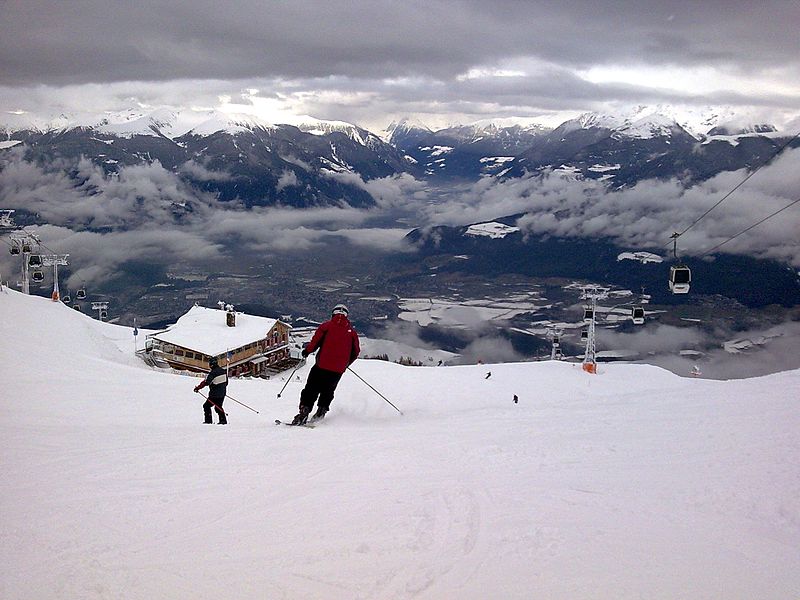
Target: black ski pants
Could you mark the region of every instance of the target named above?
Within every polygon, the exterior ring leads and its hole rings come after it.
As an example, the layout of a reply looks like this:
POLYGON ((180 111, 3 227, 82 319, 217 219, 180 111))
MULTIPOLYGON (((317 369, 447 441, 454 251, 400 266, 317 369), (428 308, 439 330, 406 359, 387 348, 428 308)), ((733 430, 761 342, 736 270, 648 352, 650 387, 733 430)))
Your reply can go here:
POLYGON ((307 408, 309 413, 313 408, 314 404, 318 399, 318 410, 328 410, 334 397, 334 392, 343 374, 319 368, 315 364, 311 369, 305 386, 301 393, 300 400, 300 406, 307 408))
POLYGON ((212 417, 211 408, 214 407, 219 419, 219 424, 227 424, 227 421, 225 413, 222 408, 224 397, 222 398, 209 398, 203 405, 205 423, 209 424, 213 422, 212 417))

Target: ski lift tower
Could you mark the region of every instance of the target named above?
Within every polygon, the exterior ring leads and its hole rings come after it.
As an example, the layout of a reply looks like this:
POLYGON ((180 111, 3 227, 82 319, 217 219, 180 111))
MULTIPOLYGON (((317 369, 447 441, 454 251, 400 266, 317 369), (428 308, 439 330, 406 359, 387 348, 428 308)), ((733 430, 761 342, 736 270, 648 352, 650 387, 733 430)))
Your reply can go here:
POLYGON ((23 294, 30 295, 29 261, 34 246, 38 246, 40 241, 39 237, 35 234, 27 234, 23 236, 18 236, 12 235, 10 238, 11 245, 10 250, 13 255, 22 254, 22 273, 21 290, 23 294))
POLYGON ((92 310, 98 310, 98 320, 102 321, 107 318, 107 314, 108 302, 92 302, 91 306, 92 310))
POLYGON ((596 374, 596 358, 595 335, 597 300, 607 297, 608 289, 593 287, 591 288, 584 288, 582 299, 589 300, 591 314, 588 323, 585 351, 582 368, 585 372, 596 374))
MULTIPOLYGON (((16 225, 13 220, 12 214, 16 211, 12 209, 0 209, 0 231, 7 229, 11 229, 12 230, 16 228, 16 225)), ((0 291, 3 287, 2 278, 0 278, 0 291)), ((14 247, 12 244, 11 249, 12 255, 14 252, 14 247)))
POLYGON ((52 298, 53 302, 58 302, 60 299, 59 287, 58 270, 59 265, 64 266, 69 265, 68 260, 69 254, 62 255, 46 255, 42 256, 42 264, 45 266, 53 266, 53 276, 54 280, 52 298))

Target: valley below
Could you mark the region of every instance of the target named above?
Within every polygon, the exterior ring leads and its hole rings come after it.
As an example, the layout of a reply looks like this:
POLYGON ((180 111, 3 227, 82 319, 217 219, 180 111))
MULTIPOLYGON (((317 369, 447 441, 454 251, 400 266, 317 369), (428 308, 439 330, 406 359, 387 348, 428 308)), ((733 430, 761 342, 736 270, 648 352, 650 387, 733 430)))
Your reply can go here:
MULTIPOLYGON (((201 267, 175 264, 168 270, 117 280, 117 287, 91 290, 80 308, 89 313, 92 300, 109 300, 109 318, 118 324, 153 329, 167 327, 195 303, 212 308, 223 301, 246 313, 284 319, 299 331, 327 319, 331 307, 342 301, 349 306, 352 320, 363 337, 400 341, 422 350, 443 350, 457 355, 448 362, 467 364, 550 359, 554 334, 565 360, 581 361, 584 353, 586 290, 595 287, 606 291, 596 310, 596 347, 598 361, 633 361, 657 364, 685 376, 697 364, 708 377, 729 378, 800 367, 800 359, 784 347, 798 342, 799 306, 751 306, 719 294, 692 293, 674 297, 665 290, 631 289, 595 278, 540 277, 511 272, 473 273, 466 269, 467 256, 446 254, 428 255, 367 252, 343 242, 312 250, 256 256, 251 254, 201 267), (631 317, 634 306, 645 309, 645 324, 634 325, 631 317)), ((666 290, 668 269, 663 263, 644 265, 666 290)))

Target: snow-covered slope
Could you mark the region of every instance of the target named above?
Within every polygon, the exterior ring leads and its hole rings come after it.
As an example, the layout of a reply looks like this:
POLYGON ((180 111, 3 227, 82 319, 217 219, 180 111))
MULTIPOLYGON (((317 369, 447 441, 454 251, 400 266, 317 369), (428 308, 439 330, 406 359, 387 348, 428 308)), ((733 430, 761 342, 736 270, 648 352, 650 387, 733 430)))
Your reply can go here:
POLYGON ((0 291, 3 397, 0 528, 4 565, 0 594, 4 599, 79 598, 217 598, 634 599, 783 599, 800 597, 800 482, 796 476, 800 455, 800 371, 727 382, 681 378, 647 365, 603 365, 595 377, 573 365, 555 362, 412 368, 379 361, 356 361, 353 370, 404 410, 401 416, 350 372, 344 375, 328 418, 313 430, 274 426, 272 420, 294 415, 305 370, 277 397, 284 380, 231 382, 228 427, 202 425, 201 399, 192 390, 197 378, 153 372, 133 358, 134 337, 128 328, 99 323, 56 302, 0 291))

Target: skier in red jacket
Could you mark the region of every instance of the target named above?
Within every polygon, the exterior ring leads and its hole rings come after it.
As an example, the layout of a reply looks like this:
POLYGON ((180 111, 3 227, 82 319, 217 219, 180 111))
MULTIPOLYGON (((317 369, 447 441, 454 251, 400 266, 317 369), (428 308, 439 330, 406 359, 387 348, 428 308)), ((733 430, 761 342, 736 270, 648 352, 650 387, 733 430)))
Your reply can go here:
POLYGON ((311 340, 302 351, 303 358, 318 350, 315 364, 310 370, 305 387, 301 392, 299 412, 292 421, 293 426, 306 423, 316 401, 318 400, 317 410, 312 420, 322 419, 328 411, 334 396, 334 392, 343 373, 358 357, 360 350, 359 338, 354 328, 348 319, 348 308, 343 304, 337 304, 333 309, 331 319, 320 325, 311 340))

